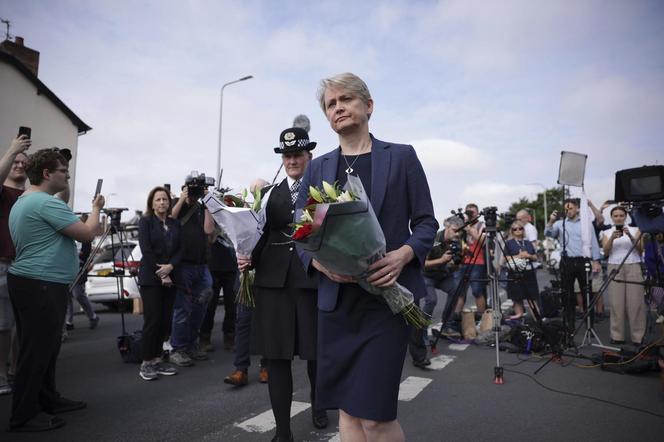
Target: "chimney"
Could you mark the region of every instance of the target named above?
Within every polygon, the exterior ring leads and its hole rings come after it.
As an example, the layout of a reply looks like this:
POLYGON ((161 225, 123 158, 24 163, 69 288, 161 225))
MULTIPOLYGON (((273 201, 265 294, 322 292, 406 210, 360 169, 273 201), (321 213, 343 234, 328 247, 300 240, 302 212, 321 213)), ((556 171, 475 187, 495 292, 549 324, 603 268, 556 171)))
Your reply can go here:
POLYGON ((39 59, 39 52, 25 46, 24 45, 24 40, 22 37, 16 36, 14 42, 10 40, 6 40, 0 43, 0 49, 12 55, 21 61, 25 67, 26 67, 36 76, 38 75, 39 59))

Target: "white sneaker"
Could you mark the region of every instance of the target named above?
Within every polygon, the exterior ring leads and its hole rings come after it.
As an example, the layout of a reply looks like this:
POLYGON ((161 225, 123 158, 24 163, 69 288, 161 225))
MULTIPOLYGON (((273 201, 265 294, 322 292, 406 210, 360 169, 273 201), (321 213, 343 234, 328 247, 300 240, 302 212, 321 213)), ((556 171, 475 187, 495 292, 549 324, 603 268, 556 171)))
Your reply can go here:
POLYGON ((12 389, 10 385, 6 376, 2 375, 0 375, 0 395, 6 395, 12 393, 12 389))

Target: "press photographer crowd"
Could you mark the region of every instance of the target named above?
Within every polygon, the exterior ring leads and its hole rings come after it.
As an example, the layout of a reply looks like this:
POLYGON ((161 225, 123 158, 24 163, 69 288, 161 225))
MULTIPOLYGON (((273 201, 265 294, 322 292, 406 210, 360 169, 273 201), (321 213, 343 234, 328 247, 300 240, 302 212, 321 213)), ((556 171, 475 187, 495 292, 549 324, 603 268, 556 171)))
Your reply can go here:
MULTIPOLYGON (((589 344, 604 348, 595 363, 624 372, 664 369, 661 329, 664 322, 664 166, 623 170, 616 175, 616 198, 597 207, 585 197, 563 199, 538 229, 528 208, 509 213, 471 203, 437 222, 426 177, 412 146, 382 141, 369 134, 369 120, 374 104, 367 86, 359 77, 346 73, 322 80, 318 94, 321 108, 339 139, 339 147, 314 159, 308 119, 302 116, 280 134, 275 152, 287 177, 277 182, 255 179, 245 192, 234 193, 197 171, 186 176, 177 198, 168 185, 144 189, 146 208, 137 223, 141 265, 134 272, 142 302, 143 326, 140 334, 123 331, 117 343, 124 360, 138 362, 137 375, 149 382, 191 370, 213 350, 215 315, 222 301, 224 316, 219 337, 225 351, 234 352, 234 368, 222 382, 241 388, 254 379, 264 383, 277 426, 272 441, 292 441, 293 357, 306 361, 311 400, 311 425, 319 430, 330 426, 327 410, 338 410, 341 440, 406 440, 397 418, 397 396, 407 352, 414 366, 425 370, 440 340, 489 346, 512 352, 551 354, 553 358, 589 344), (608 320, 611 341, 602 343, 593 327, 608 320), (260 355, 260 366, 251 374, 251 355, 260 355), (398 202, 385 196, 397 192, 404 197, 398 202)), ((66 398, 56 389, 56 367, 64 332, 73 330, 73 299, 81 306, 92 330, 100 321, 84 291, 92 261, 107 244, 123 264, 124 225, 119 221, 122 210, 106 208, 99 184, 88 214, 79 218, 69 207, 69 151, 57 148, 31 149, 30 131, 22 127, 0 163, 0 395, 13 394, 9 430, 17 432, 48 431, 65 425, 61 414, 87 407, 85 402, 66 398)), ((496 383, 502 383, 502 368, 496 364, 496 383)), ((122 268, 117 285, 126 278, 122 268)))

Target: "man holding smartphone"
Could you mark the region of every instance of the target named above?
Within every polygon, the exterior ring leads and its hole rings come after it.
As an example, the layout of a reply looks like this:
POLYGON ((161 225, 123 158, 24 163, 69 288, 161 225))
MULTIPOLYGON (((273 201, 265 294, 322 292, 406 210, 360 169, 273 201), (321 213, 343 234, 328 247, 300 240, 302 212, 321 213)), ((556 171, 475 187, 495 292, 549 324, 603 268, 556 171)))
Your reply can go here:
POLYGON ((63 398, 56 389, 56 364, 61 342, 61 335, 70 285, 78 273, 79 264, 74 239, 81 242, 92 241, 100 232, 99 214, 104 205, 104 198, 100 195, 94 200, 91 213, 86 223, 82 222, 62 200, 54 195, 67 189, 69 178, 68 160, 56 148, 39 150, 30 156, 26 171, 31 184, 13 206, 9 218, 9 230, 16 249, 16 256, 8 271, 7 282, 10 297, 16 318, 19 346, 19 350, 12 402, 12 412, 9 431, 30 432, 51 430, 64 425, 64 420, 54 415, 84 408, 86 403, 63 398))
POLYGON ((12 142, 10 147, 0 161, 0 220, 0 396, 13 392, 9 382, 9 374, 14 374, 16 366, 16 346, 11 344, 16 342, 15 335, 12 340, 12 332, 15 322, 7 287, 7 271, 15 256, 14 246, 9 233, 8 218, 12 207, 24 190, 27 177, 25 170, 28 158, 26 153, 32 142, 27 135, 18 135, 12 142), (14 347, 13 358, 8 371, 8 364, 12 346, 14 347))

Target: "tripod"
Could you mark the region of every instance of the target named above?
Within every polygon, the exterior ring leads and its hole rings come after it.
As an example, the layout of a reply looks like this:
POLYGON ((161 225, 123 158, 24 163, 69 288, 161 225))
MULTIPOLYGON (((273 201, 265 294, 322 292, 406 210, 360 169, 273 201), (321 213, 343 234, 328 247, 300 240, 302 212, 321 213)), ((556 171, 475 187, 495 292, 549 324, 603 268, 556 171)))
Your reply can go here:
MULTIPOLYGON (((602 294, 600 291, 593 300, 591 309, 591 264, 587 259, 584 265, 586 273, 585 276, 586 281, 585 294, 586 304, 587 306, 585 314, 585 321, 586 329, 580 347, 583 347, 587 345, 591 345, 596 347, 610 349, 617 349, 603 345, 594 328, 594 305, 600 298, 602 294), (591 343, 593 338, 598 343, 596 344, 591 343)), ((576 335, 578 328, 574 334, 576 335)))
POLYGON ((121 224, 121 213, 129 209, 125 208, 109 208, 103 210, 109 217, 109 222, 106 226, 95 247, 91 252, 88 258, 81 268, 75 279, 69 287, 70 291, 78 284, 97 255, 103 247, 106 240, 110 235, 111 248, 112 254, 112 272, 110 276, 88 275, 90 277, 114 277, 116 281, 118 308, 121 314, 122 332, 124 336, 126 334, 125 317, 124 319, 125 308, 124 291, 125 265, 128 257, 125 248, 127 241, 126 235, 121 224), (118 266, 115 256, 119 248, 122 267, 118 266), (116 244, 115 239, 116 235, 119 241, 119 245, 116 244))

